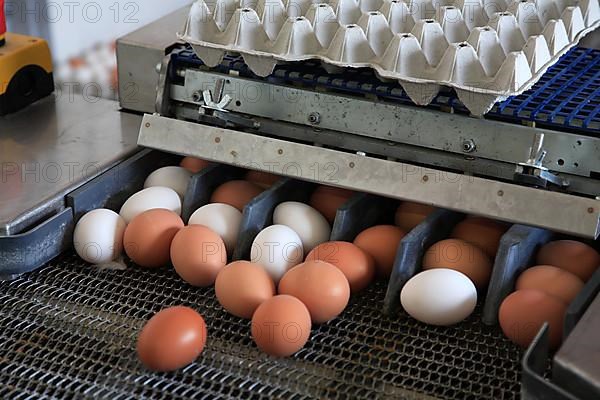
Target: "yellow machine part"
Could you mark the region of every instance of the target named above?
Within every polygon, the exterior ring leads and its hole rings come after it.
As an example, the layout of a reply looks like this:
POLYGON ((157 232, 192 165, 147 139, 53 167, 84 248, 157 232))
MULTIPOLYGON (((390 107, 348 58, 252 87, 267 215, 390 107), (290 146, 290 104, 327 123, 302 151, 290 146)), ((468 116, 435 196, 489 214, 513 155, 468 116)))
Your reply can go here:
POLYGON ((5 35, 6 44, 0 48, 0 95, 5 93, 12 78, 21 68, 30 65, 36 65, 40 67, 47 73, 52 73, 52 65, 50 49, 47 43, 44 39, 7 32, 5 35))

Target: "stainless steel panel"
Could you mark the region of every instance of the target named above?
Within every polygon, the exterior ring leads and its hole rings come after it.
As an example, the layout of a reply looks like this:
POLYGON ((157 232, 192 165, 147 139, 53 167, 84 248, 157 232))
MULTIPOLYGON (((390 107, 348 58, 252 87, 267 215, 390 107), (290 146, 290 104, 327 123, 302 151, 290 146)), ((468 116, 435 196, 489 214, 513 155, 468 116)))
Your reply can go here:
POLYGON ((598 237, 600 210, 600 201, 556 192, 552 192, 485 179, 348 153, 219 128, 152 115, 145 115, 141 127, 138 143, 144 146, 185 155, 191 155, 214 161, 245 166, 289 176, 391 197, 430 204, 440 207, 530 225, 544 227, 555 231, 587 237, 598 237))
POLYGON ((544 149, 548 152, 543 165, 551 170, 589 177, 590 171, 600 171, 600 139, 550 130, 546 130, 420 108, 399 106, 383 102, 266 83, 249 79, 192 69, 186 69, 185 74, 185 86, 171 85, 171 97, 177 101, 193 102, 194 92, 214 88, 217 79, 226 77, 224 92, 234 99, 227 109, 256 116, 311 126, 309 119, 311 114, 318 113, 320 121, 315 125, 322 129, 334 130, 439 150, 513 163, 526 162, 535 133, 545 132, 544 149), (466 154, 463 148, 464 141, 471 141, 475 148, 466 154))
MULTIPOLYGON (((303 125, 288 123, 254 116, 252 120, 258 124, 257 132, 262 135, 271 136, 333 147, 359 153, 386 157, 390 159, 432 167, 455 171, 461 171, 466 174, 508 181, 514 181, 515 165, 511 163, 476 157, 468 155, 430 149, 425 147, 411 145, 329 130, 325 130, 303 125)), ((596 196, 600 191, 600 180, 588 177, 561 173, 561 177, 569 181, 569 192, 592 196, 596 196)), ((199 120, 198 107, 187 103, 179 103, 173 107, 174 116, 179 119, 193 121, 199 120)))
POLYGON ((136 149, 136 142, 141 116, 119 112, 118 104, 114 101, 95 98, 86 98, 64 92, 52 95, 17 113, 0 118, 0 237, 17 233, 30 224, 64 208, 64 195, 78 186, 102 172, 136 149))
POLYGON ((184 7, 119 39, 117 45, 119 96, 121 106, 126 109, 143 112, 154 112, 158 74, 156 67, 161 61, 170 47, 179 42, 175 34, 182 29, 189 12, 189 7, 184 7))
MULTIPOLYGON (((514 179, 515 165, 510 163, 430 149, 425 147, 408 145, 400 143, 380 140, 358 135, 344 134, 339 132, 324 130, 313 130, 308 127, 293 125, 266 119, 259 119, 261 127, 259 131, 272 135, 303 141, 310 141, 329 146, 375 155, 381 155, 406 162, 443 168, 462 172, 468 174, 510 181, 514 179)), ((600 181, 587 177, 566 174, 562 176, 570 182, 569 191, 594 196, 600 192, 600 181)))

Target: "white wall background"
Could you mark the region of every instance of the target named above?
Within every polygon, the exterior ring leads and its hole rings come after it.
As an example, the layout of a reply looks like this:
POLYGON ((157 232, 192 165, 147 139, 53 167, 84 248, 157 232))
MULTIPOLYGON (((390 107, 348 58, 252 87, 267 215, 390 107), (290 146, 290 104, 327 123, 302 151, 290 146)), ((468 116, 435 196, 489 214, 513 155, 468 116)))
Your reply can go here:
POLYGON ((44 37, 49 41, 52 50, 54 62, 59 63, 88 49, 98 43, 105 43, 113 40, 179 8, 192 2, 189 0, 31 0, 7 0, 5 4, 9 31, 44 37))

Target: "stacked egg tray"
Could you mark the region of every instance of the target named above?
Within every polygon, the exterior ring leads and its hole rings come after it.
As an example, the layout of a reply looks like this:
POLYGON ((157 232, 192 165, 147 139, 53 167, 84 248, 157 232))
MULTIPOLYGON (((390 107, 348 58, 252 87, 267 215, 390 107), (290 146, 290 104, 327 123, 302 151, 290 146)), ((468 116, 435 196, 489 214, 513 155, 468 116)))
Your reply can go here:
POLYGON ((381 80, 397 80, 413 102, 420 105, 428 105, 444 86, 454 88, 461 102, 475 115, 483 115, 498 101, 522 93, 533 85, 542 74, 585 35, 600 25, 600 7, 597 0, 567 1, 545 0, 502 0, 491 2, 480 0, 437 1, 427 0, 335 0, 319 3, 308 0, 242 0, 218 0, 208 2, 197 0, 192 7, 181 39, 190 44, 200 59, 211 68, 219 65, 227 52, 239 53, 252 71, 259 76, 270 76, 277 64, 318 59, 330 72, 349 67, 374 69, 381 80))
MULTIPOLYGON (((250 322, 227 314, 216 300, 213 288, 194 288, 182 281, 170 267, 150 271, 131 265, 124 271, 100 269, 81 261, 71 249, 37 271, 0 284, 0 398, 57 397, 61 398, 102 397, 114 399, 135 398, 294 398, 368 399, 379 398, 423 399, 436 398, 461 399, 514 399, 519 398, 522 351, 505 338, 495 323, 500 301, 513 290, 515 276, 531 264, 536 248, 555 237, 546 230, 515 225, 502 237, 486 299, 482 297, 474 313, 461 323, 450 327, 429 326, 412 319, 398 305, 398 294, 404 282, 420 270, 423 253, 432 244, 447 237, 464 215, 439 209, 405 236, 399 247, 390 283, 379 281, 352 298, 347 308, 337 319, 314 327, 308 344, 291 358, 277 359, 260 352, 251 341, 250 322), (207 346, 198 361, 174 373, 152 373, 138 362, 135 347, 138 331, 153 314, 171 305, 187 305, 199 311, 206 320, 209 333, 207 346)), ((91 209, 105 207, 118 210, 126 198, 141 189, 147 174, 160 166, 178 163, 177 156, 144 150, 68 195, 76 219, 91 209)), ((233 258, 246 258, 255 235, 272 221, 273 209, 282 201, 307 201, 315 184, 284 178, 246 205, 241 230, 233 258)), ((356 194, 338 210, 331 234, 331 240, 352 240, 360 231, 377 224, 392 223, 397 201, 366 194, 356 194)), ((242 178, 245 170, 232 166, 214 165, 192 176, 182 207, 184 221, 198 207, 207 203, 213 190, 226 181, 242 178)), ((565 318, 573 325, 582 310, 570 307, 565 318)), ((600 287, 600 278, 592 283, 600 287)))

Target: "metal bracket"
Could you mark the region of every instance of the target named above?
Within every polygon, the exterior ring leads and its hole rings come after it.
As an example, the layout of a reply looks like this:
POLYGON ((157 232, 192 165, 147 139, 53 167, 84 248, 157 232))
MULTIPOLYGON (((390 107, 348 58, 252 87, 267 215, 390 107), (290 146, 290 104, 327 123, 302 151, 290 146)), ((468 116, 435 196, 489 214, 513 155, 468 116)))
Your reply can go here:
POLYGON ((227 94, 223 95, 225 80, 221 78, 216 80, 214 91, 214 100, 211 91, 207 89, 202 92, 202 99, 204 103, 199 108, 200 119, 222 126, 243 128, 258 129, 261 124, 250 118, 235 114, 225 109, 232 101, 232 97, 227 94))
POLYGON ((207 89, 202 92, 202 98, 204 103, 201 107, 202 110, 218 110, 224 112, 228 111, 224 109, 231 102, 232 98, 228 95, 223 96, 223 91, 225 83, 225 80, 221 78, 216 80, 215 84, 214 95, 215 101, 213 98, 211 91, 207 89))
POLYGON ((529 185, 546 188, 549 183, 563 188, 569 186, 569 181, 558 176, 549 171, 549 169, 543 166, 543 161, 547 155, 547 151, 543 149, 544 133, 535 133, 533 140, 532 147, 530 148, 528 161, 524 163, 518 163, 516 168, 514 177, 515 181, 529 185))

